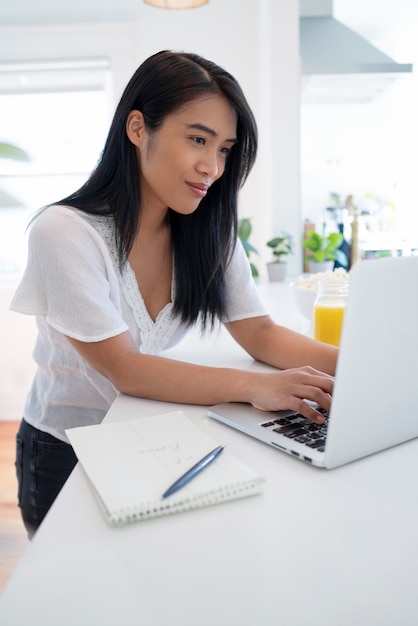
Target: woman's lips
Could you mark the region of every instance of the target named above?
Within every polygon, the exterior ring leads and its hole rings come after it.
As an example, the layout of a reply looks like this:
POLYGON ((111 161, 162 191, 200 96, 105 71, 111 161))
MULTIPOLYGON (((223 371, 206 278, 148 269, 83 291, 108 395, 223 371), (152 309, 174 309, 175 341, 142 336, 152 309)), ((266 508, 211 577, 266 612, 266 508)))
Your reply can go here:
POLYGON ((200 198, 202 198, 206 196, 209 186, 204 184, 198 183, 185 182, 194 195, 200 198))

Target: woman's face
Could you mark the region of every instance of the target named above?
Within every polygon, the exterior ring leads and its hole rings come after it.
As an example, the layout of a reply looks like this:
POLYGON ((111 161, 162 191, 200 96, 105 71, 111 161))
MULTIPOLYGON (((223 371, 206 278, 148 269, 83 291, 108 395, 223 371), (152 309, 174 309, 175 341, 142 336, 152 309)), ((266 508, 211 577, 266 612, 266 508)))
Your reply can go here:
POLYGON ((150 136, 144 128, 137 148, 141 191, 141 210, 150 209, 165 210, 169 207, 180 214, 189 214, 195 211, 211 185, 222 176, 229 153, 236 141, 237 116, 231 104, 223 97, 216 95, 195 100, 180 110, 166 117, 160 129, 150 136))

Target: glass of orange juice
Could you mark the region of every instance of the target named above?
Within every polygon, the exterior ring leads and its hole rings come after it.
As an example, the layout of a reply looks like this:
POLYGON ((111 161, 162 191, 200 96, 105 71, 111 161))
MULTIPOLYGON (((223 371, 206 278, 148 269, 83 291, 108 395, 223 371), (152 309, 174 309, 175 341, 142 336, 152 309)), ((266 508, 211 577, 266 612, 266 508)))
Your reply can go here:
POLYGON ((348 294, 348 282, 344 283, 330 282, 321 281, 318 285, 317 297, 314 305, 313 318, 313 334, 315 339, 336 346, 340 346, 340 341, 344 315, 348 294))

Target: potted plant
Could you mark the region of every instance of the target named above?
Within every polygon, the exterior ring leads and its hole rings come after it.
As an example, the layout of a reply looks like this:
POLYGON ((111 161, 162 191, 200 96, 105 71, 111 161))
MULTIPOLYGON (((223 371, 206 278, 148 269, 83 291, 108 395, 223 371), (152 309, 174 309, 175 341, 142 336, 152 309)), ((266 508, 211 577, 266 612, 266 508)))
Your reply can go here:
POLYGON ((278 236, 273 238, 266 243, 267 246, 272 249, 274 260, 267 263, 267 269, 270 282, 271 281, 282 281, 285 279, 287 266, 285 259, 288 255, 293 253, 293 241, 290 234, 283 232, 278 236))
POLYGON ((333 232, 325 235, 325 231, 321 234, 315 231, 308 231, 304 240, 303 245, 306 250, 306 258, 310 272, 314 273, 333 269, 335 261, 344 266, 347 264, 347 258, 344 252, 340 248, 343 242, 343 235, 339 232, 333 232))
POLYGON ((250 243, 249 239, 252 233, 252 229, 251 218, 241 218, 238 223, 238 236, 243 246, 250 265, 252 275, 255 279, 259 276, 259 272, 256 266, 250 260, 251 254, 258 254, 258 250, 250 243))

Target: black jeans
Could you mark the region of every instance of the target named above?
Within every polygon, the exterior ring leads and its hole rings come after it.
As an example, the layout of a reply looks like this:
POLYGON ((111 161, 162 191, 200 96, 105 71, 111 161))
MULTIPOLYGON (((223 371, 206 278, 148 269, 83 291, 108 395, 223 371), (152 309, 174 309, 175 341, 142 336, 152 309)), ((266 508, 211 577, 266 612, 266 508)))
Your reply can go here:
POLYGON ((71 446, 57 439, 51 435, 38 430, 22 420, 19 430, 16 436, 16 470, 18 481, 18 500, 24 524, 28 533, 28 537, 32 538, 71 472, 77 462, 76 456, 71 446))

